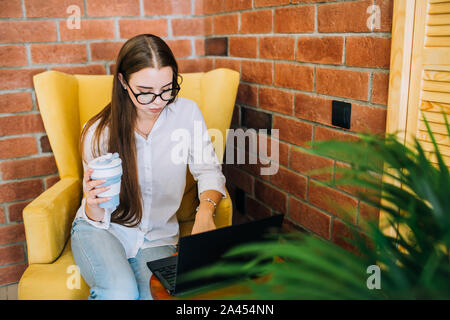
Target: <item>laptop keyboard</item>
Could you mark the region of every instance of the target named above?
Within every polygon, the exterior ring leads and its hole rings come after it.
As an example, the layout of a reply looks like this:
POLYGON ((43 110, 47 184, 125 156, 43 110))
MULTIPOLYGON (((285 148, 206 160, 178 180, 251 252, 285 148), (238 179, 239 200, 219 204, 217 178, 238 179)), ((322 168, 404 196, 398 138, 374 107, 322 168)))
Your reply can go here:
POLYGON ((155 274, 158 274, 168 282, 172 288, 175 286, 176 274, 176 265, 168 265, 170 266, 165 266, 155 270, 155 274))

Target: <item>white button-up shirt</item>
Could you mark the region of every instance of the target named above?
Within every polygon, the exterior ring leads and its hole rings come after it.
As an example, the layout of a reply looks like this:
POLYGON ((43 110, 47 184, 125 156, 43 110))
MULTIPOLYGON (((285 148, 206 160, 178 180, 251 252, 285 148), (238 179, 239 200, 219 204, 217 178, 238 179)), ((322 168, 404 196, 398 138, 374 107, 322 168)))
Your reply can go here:
MULTIPOLYGON (((147 139, 141 136, 135 132, 137 155, 138 179, 143 201, 143 214, 141 222, 138 226, 131 228, 110 221, 111 215, 115 208, 105 209, 104 220, 97 222, 87 218, 85 211, 86 198, 84 197, 75 217, 84 219, 94 226, 99 228, 106 229, 119 239, 125 250, 128 258, 135 257, 139 249, 165 245, 177 245, 179 236, 179 226, 176 214, 182 199, 186 183, 186 172, 187 166, 198 184, 198 197, 204 190, 216 190, 223 194, 222 198, 226 198, 225 185, 225 178, 221 171, 221 166, 214 151, 203 116, 196 102, 178 96, 175 102, 165 107, 157 119, 147 139), (201 135, 198 134, 201 127, 201 135)), ((86 172, 88 162, 94 158, 91 151, 91 145, 94 131, 98 124, 99 120, 89 128, 84 141, 84 156, 83 167, 86 172)), ((107 153, 106 128, 100 138, 102 155, 107 153)))

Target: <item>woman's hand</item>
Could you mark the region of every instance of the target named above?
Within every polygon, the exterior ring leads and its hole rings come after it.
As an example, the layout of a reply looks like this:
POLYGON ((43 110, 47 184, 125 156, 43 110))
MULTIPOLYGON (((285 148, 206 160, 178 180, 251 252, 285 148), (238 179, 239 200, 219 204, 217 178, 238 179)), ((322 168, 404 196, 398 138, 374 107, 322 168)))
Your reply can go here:
POLYGON ((94 171, 91 169, 87 169, 84 174, 83 183, 83 190, 86 195, 86 205, 85 210, 88 217, 92 220, 97 221, 101 221, 105 212, 99 205, 109 200, 109 197, 101 198, 97 197, 97 195, 110 189, 109 185, 105 187, 95 188, 99 185, 104 184, 107 180, 92 180, 90 176, 94 171))
POLYGON ((199 209, 196 214, 194 225, 191 234, 195 234, 213 230, 217 229, 213 219, 212 212, 206 209, 206 210, 199 209))

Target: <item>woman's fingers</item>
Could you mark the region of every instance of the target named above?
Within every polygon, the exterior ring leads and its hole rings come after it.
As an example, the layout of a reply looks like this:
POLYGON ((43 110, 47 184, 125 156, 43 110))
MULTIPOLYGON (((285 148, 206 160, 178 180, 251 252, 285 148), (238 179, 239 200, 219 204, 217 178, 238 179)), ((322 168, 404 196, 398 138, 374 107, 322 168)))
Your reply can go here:
POLYGON ((89 195, 94 198, 95 198, 95 196, 106 191, 110 189, 109 185, 108 187, 107 185, 106 187, 104 187, 93 189, 90 191, 89 190, 89 195))
POLYGON ((86 183, 87 189, 89 191, 93 189, 97 186, 105 183, 107 181, 105 180, 90 180, 90 181, 86 183))
POLYGON ((97 198, 93 197, 95 198, 87 198, 87 202, 89 206, 97 205, 99 204, 107 201, 111 199, 107 197, 105 198, 97 198))

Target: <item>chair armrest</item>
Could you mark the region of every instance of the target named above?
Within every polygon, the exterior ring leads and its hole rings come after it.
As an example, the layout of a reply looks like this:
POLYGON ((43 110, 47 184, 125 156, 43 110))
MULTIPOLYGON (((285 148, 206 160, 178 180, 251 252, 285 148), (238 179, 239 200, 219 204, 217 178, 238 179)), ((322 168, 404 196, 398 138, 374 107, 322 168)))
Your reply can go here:
POLYGON ((217 229, 218 228, 229 226, 232 224, 232 215, 233 211, 232 206, 232 201, 229 194, 227 189, 225 187, 227 198, 225 198, 221 199, 215 211, 215 216, 214 221, 216 225, 217 229))
POLYGON ((73 219, 78 208, 79 208, 82 195, 82 180, 70 177, 67 177, 62 179, 50 188, 37 197, 37 198, 24 208, 23 215, 28 253, 28 264, 41 263, 51 263, 55 261, 61 253, 69 236, 73 219))

